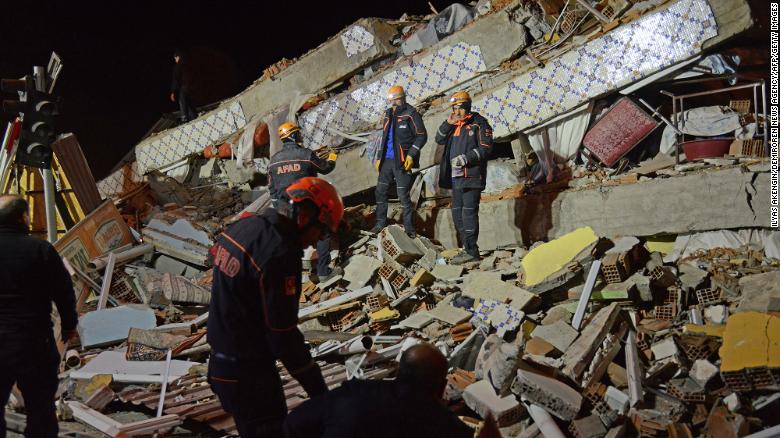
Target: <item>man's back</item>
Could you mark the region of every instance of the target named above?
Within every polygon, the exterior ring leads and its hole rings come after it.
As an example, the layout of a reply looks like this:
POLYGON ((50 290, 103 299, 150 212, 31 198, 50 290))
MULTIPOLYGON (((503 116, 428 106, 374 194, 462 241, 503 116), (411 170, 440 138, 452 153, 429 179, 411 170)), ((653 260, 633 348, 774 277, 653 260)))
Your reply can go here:
MULTIPOLYGON (((213 250, 215 270, 210 310, 213 316, 208 322, 209 342, 216 351, 236 356, 271 357, 265 338, 267 329, 264 317, 268 312, 263 298, 274 291, 265 291, 263 285, 269 278, 289 272, 293 277, 293 287, 300 275, 302 249, 288 237, 294 235, 294 230, 281 223, 275 210, 268 210, 261 216, 253 216, 242 219, 230 227, 218 238, 213 250)), ((297 313, 297 305, 293 312, 297 313)))
POLYGON ((310 150, 301 146, 294 142, 290 141, 285 141, 281 150, 272 157, 268 167, 269 183, 272 199, 280 199, 287 187, 304 177, 330 173, 335 168, 335 162, 326 160, 318 157, 310 150))
POLYGON ((453 438, 473 436, 473 432, 452 413, 434 399, 421 392, 410 385, 396 381, 365 381, 353 380, 344 383, 341 387, 322 396, 311 400, 291 412, 286 424, 287 438, 312 437, 334 438, 339 437, 402 437, 406 438, 423 437, 442 437, 453 438))
POLYGON ((70 310, 61 316, 64 327, 73 328, 76 323, 76 316, 72 306, 75 299, 70 278, 63 266, 56 251, 48 242, 31 237, 21 225, 0 226, 0 304, 0 334, 28 334, 33 336, 51 333, 52 322, 50 317, 53 301, 67 305, 61 308, 70 310))

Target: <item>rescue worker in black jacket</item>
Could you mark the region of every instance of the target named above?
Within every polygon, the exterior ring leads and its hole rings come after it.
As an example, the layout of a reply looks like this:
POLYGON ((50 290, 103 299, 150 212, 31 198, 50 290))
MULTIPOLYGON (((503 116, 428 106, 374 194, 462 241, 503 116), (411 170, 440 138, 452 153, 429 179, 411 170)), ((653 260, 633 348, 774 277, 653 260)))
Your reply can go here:
MULTIPOLYGON (((271 158, 268 169, 270 191, 273 202, 283 197, 286 189, 293 183, 304 177, 330 173, 335 167, 337 154, 331 152, 327 159, 320 158, 314 151, 301 146, 302 141, 300 127, 293 123, 285 122, 277 130, 279 137, 283 142, 283 147, 271 158)), ((321 240, 316 245, 318 258, 316 271, 320 282, 326 279, 331 275, 330 264, 331 260, 330 253, 330 245, 331 237, 329 233, 324 233, 321 240)))
POLYGON ((219 236, 211 251, 214 267, 212 293, 208 324, 208 341, 212 348, 208 373, 209 382, 225 410, 233 415, 241 438, 282 436, 282 425, 287 412, 285 397, 276 365, 277 358, 311 397, 325 393, 327 388, 318 365, 313 361, 298 327, 298 305, 301 292, 301 275, 303 248, 317 240, 322 232, 336 230, 343 215, 343 204, 334 187, 320 178, 306 177, 289 186, 278 204, 259 215, 249 214, 231 226, 219 236))
POLYGON ((440 164, 439 187, 452 189, 452 215, 459 236, 465 251, 454 258, 452 262, 458 264, 480 259, 477 242, 479 233, 479 206, 481 193, 486 186, 487 162, 493 145, 492 130, 487 120, 479 114, 471 111, 471 98, 466 91, 455 92, 450 101, 452 112, 438 129, 435 139, 436 143, 446 145, 440 164))
POLYGON ((377 233, 386 226, 388 206, 388 191, 391 183, 395 181, 397 188, 397 193, 402 206, 404 228, 409 237, 415 237, 414 213, 410 196, 411 186, 413 182, 412 169, 419 167, 420 152, 427 140, 427 134, 422 118, 415 108, 406 102, 404 89, 400 86, 396 85, 389 88, 387 97, 392 106, 386 110, 380 154, 374 165, 379 173, 375 194, 377 206, 376 211, 376 223, 371 231, 377 233))
MULTIPOLYGON (((56 305, 60 319, 62 340, 66 342, 75 335, 77 320, 74 290, 70 277, 58 253, 50 243, 28 235, 29 225, 28 203, 18 196, 2 195, 0 199, 0 365, 0 406, 5 406, 15 382, 22 393, 27 415, 25 437, 58 437, 58 428, 54 400, 59 381, 58 374, 60 358, 52 331, 52 301, 56 305)), ((0 414, 0 437, 6 437, 5 418, 0 414)))
POLYGON ((178 100, 182 122, 188 122, 197 118, 197 112, 192 103, 190 92, 189 81, 186 75, 186 65, 182 57, 182 52, 176 51, 174 55, 175 64, 172 78, 170 96, 171 103, 178 100))

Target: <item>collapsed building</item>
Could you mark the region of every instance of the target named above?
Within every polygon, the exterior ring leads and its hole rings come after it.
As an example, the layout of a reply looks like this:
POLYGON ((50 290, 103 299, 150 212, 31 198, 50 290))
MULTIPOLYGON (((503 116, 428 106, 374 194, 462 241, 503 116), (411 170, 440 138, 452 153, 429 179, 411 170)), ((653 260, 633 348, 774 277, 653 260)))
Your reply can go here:
MULTIPOLYGON (((351 232, 341 236, 331 258, 344 272, 323 282, 304 281, 299 324, 331 388, 349 379, 392 378, 401 352, 417 342, 430 341, 445 353, 451 366, 446 397, 451 408, 476 429, 490 412, 506 436, 742 436, 765 429, 777 430, 780 378, 779 320, 780 234, 771 229, 766 107, 764 81, 740 74, 740 52, 723 44, 752 30, 755 15, 747 1, 702 0, 510 1, 482 1, 471 7, 456 4, 431 16, 359 20, 298 60, 275 63, 250 87, 183 126, 160 121, 108 178, 93 184, 90 175, 68 175, 86 215, 55 244, 71 269, 78 297, 80 348, 64 352, 62 416, 78 420, 65 426, 81 434, 138 435, 179 427, 235 433, 235 426, 205 382, 206 337, 211 274, 208 250, 221 230, 244 212, 258 212, 270 205, 265 175, 269 157, 281 147, 273 132, 286 120, 298 120, 308 148, 339 152, 336 170, 326 177, 344 196, 351 232), (480 207, 482 261, 457 266, 448 263, 459 248, 447 191, 437 186, 441 150, 430 135, 412 191, 420 237, 411 238, 392 225, 376 236, 360 231, 370 228, 376 174, 371 162, 377 152, 386 89, 397 83, 405 87, 409 102, 419 108, 429 133, 447 116, 446 97, 456 90, 469 90, 477 110, 493 124, 496 145, 480 207)), ((300 386, 282 370, 290 410, 308 398, 300 386)), ((22 427, 24 416, 8 411, 9 426, 22 427)), ((305 263, 311 267, 314 251, 306 251, 305 263)), ((10 404, 22 407, 18 393, 10 404)))

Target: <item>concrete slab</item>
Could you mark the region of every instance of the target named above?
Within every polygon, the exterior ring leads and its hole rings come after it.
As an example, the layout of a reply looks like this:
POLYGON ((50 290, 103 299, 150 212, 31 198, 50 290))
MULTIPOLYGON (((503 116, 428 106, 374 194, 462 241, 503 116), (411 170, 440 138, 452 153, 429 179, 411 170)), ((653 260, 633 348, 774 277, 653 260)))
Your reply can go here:
POLYGON ((460 277, 463 273, 463 267, 458 265, 437 265, 433 268, 432 275, 440 280, 450 281, 460 277))
POLYGON ((612 386, 608 386, 605 394, 604 399, 608 406, 612 409, 618 412, 623 415, 628 411, 629 407, 629 395, 612 386))
MULTIPOLYGON (((709 170, 704 173, 662 178, 616 186, 607 186, 584 190, 536 194, 526 193, 522 198, 483 202, 480 206, 480 219, 491 217, 492 235, 501 240, 491 244, 489 236, 481 231, 479 245, 484 249, 511 241, 527 244, 537 241, 545 241, 560 237, 583 226, 589 226, 598 236, 607 237, 631 235, 645 237, 661 234, 681 234, 733 228, 758 227, 769 228, 769 174, 746 172, 736 169, 709 170)), ((448 247, 455 246, 454 229, 448 207, 420 214, 433 224, 434 237, 448 247)))
POLYGON ((502 428, 519 420, 523 410, 520 404, 514 396, 499 397, 496 393, 491 383, 486 380, 481 380, 468 386, 463 393, 463 398, 466 404, 479 415, 484 418, 491 413, 502 428))
POLYGON ((690 263, 682 263, 678 264, 678 277, 682 285, 685 290, 695 290, 700 286, 709 275, 707 271, 701 269, 690 263))
POLYGON ((574 340, 580 334, 575 330, 566 322, 559 320, 552 324, 546 325, 541 325, 536 327, 532 334, 533 337, 538 337, 548 342, 555 347, 558 351, 565 352, 574 340))
POLYGON ((548 310, 546 316, 542 319, 541 323, 545 325, 552 324, 558 321, 563 321, 567 324, 571 322, 572 314, 563 306, 558 305, 548 310))
POLYGON ((491 272, 473 271, 464 280, 464 284, 462 288, 463 294, 475 299, 481 298, 503 302, 508 302, 514 308, 518 310, 523 310, 530 308, 538 302, 539 298, 535 295, 521 288, 501 280, 501 274, 497 272, 491 272))
POLYGON ((699 383, 702 387, 706 387, 709 381, 719 374, 719 368, 707 360, 705 359, 700 359, 695 361, 691 368, 689 375, 699 383))
POLYGON ((351 290, 356 290, 365 286, 372 278, 381 265, 381 263, 377 258, 361 255, 354 255, 349 260, 344 270, 343 278, 348 282, 347 288, 351 290))
POLYGON ((582 402, 582 397, 580 393, 562 382, 533 372, 521 369, 517 371, 517 377, 512 386, 512 392, 519 396, 521 395, 533 403, 542 407, 551 414, 564 421, 570 421, 576 416, 580 409, 582 402))
POLYGON ((130 328, 151 329, 156 326, 156 318, 154 312, 151 308, 141 305, 128 305, 89 312, 79 318, 78 331, 82 347, 87 348, 117 344, 127 339, 130 328))
POLYGON ((431 323, 435 318, 431 314, 426 311, 420 311, 413 314, 408 317, 400 322, 399 325, 403 327, 419 330, 431 323))
POLYGON ((678 353, 678 349, 672 337, 668 337, 651 345, 651 349, 653 353, 654 358, 656 361, 670 357, 678 353))
POLYGON ((428 313, 434 318, 442 321, 454 326, 469 319, 472 315, 471 312, 464 309, 452 306, 449 302, 443 301, 437 305, 434 309, 429 310, 428 313))
POLYGON ((729 316, 729 312, 726 306, 722 305, 714 305, 705 307, 704 311, 704 315, 705 319, 717 325, 725 324, 729 316))
POLYGON ((572 426, 570 430, 577 431, 573 434, 580 438, 600 438, 606 435, 607 431, 598 414, 594 414, 589 416, 577 419, 573 421, 572 426))
POLYGON ((610 333, 621 312, 620 308, 615 302, 609 306, 600 310, 596 313, 582 330, 581 334, 567 350, 563 357, 564 366, 562 372, 573 380, 578 381, 583 373, 589 366, 593 357, 608 333, 610 333))
POLYGON ((726 169, 678 177, 651 180, 643 182, 561 194, 552 207, 551 236, 559 236, 586 225, 591 227, 600 236, 675 234, 729 228, 756 227, 769 227, 769 174, 744 172, 740 169, 726 169))
POLYGON ((780 271, 776 271, 759 274, 750 275, 740 278, 739 283, 742 295, 742 299, 737 307, 736 312, 748 312, 752 311, 768 313, 773 312, 780 312, 780 271))

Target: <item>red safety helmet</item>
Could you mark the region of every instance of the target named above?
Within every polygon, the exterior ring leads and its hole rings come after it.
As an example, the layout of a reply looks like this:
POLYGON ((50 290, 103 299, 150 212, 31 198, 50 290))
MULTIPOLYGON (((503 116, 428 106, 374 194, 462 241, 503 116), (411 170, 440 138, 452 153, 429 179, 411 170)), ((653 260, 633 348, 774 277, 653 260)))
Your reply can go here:
POLYGON ((337 231, 344 213, 344 208, 343 201, 333 185, 323 179, 315 177, 305 177, 290 185, 286 190, 287 195, 293 203, 301 202, 305 200, 311 200, 319 209, 319 221, 326 226, 333 232, 337 231))

